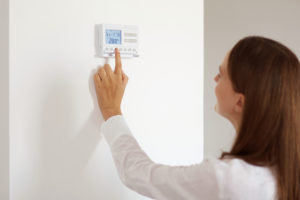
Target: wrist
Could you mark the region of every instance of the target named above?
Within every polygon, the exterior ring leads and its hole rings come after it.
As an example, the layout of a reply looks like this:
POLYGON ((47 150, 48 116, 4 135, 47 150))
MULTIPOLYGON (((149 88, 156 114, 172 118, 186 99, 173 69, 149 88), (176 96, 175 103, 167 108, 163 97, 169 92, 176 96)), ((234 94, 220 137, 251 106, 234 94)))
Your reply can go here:
POLYGON ((117 110, 106 110, 102 112, 103 117, 106 122, 107 120, 107 119, 113 116, 118 115, 122 115, 122 113, 120 109, 115 109, 117 110))

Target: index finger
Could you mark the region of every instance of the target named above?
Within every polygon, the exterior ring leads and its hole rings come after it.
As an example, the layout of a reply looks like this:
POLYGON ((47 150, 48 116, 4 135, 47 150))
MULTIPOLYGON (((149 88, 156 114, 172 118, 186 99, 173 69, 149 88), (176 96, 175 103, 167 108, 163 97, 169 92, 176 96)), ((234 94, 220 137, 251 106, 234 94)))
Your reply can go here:
POLYGON ((119 48, 115 48, 115 71, 117 74, 121 74, 122 72, 122 65, 121 60, 120 53, 118 49, 119 48))

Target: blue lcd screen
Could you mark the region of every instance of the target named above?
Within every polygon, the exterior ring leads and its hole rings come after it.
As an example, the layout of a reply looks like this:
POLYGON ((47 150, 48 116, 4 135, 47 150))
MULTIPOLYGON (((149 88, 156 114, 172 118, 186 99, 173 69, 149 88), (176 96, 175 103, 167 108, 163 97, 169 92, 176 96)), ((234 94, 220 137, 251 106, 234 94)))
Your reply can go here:
POLYGON ((106 30, 106 44, 121 44, 121 30, 106 30))

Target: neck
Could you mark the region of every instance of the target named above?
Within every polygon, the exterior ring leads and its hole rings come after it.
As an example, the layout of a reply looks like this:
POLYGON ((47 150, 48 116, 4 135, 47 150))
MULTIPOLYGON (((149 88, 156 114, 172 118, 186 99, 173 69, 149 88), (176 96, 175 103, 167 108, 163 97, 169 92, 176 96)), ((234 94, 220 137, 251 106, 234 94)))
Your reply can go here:
POLYGON ((237 134, 239 131, 239 130, 241 123, 241 117, 237 116, 230 118, 228 118, 230 122, 231 122, 234 127, 236 131, 237 134))

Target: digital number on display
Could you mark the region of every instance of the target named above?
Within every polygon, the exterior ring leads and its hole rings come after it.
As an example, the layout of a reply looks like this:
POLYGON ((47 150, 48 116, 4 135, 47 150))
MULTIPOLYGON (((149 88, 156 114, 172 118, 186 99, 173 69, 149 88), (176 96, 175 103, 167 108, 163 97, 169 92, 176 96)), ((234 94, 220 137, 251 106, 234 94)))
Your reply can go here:
POLYGON ((121 44, 121 30, 106 30, 106 44, 121 44))

